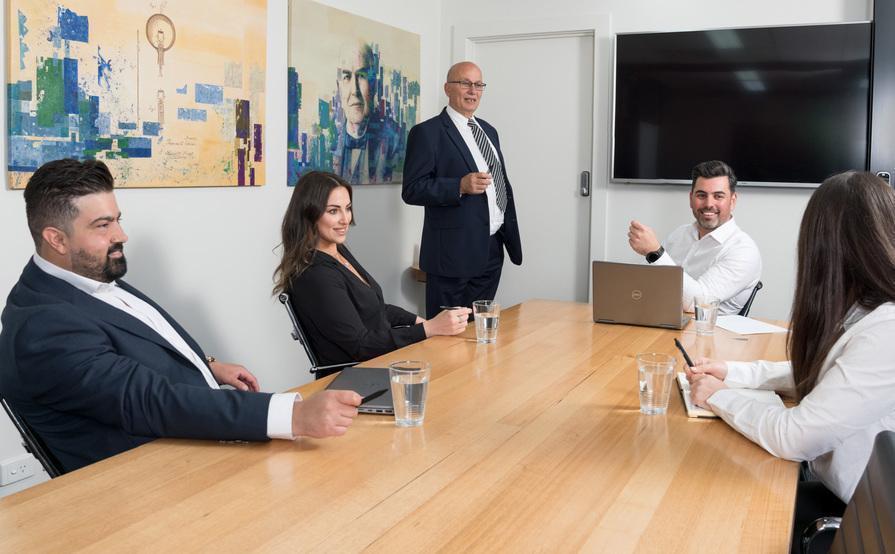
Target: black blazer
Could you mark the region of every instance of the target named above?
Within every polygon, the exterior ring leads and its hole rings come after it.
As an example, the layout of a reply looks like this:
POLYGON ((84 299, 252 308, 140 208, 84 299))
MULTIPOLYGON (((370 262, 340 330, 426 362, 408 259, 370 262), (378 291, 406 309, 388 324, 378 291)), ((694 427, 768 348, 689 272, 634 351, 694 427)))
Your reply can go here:
MULTIPOLYGON (((42 271, 30 260, 10 294, 2 314, 2 330, 0 334, 0 392, 19 415, 29 423, 68 472, 160 437, 231 440, 267 440, 267 414, 271 394, 210 389, 198 369, 154 331, 137 319, 42 271)), ((139 291, 119 280, 118 285, 155 307, 198 355, 205 357, 200 347, 172 317, 139 291)))
POLYGON ((292 279, 288 290, 290 301, 320 365, 327 365, 362 361, 384 354, 426 338, 422 324, 415 324, 416 315, 401 308, 384 303, 381 287, 342 244, 337 249, 366 280, 366 284, 333 257, 320 251, 315 251, 311 265, 302 273, 292 279))
MULTIPOLYGON (((407 204, 425 206, 425 213, 420 254, 420 269, 444 277, 468 278, 483 274, 489 257, 489 215, 486 194, 460 196, 460 179, 468 173, 478 171, 473 156, 444 108, 439 115, 413 127, 409 133, 403 176, 402 197, 407 204)), ((510 260, 517 265, 522 264, 522 251, 513 193, 496 130, 483 119, 476 119, 498 152, 507 188, 507 206, 501 231, 510 260)))

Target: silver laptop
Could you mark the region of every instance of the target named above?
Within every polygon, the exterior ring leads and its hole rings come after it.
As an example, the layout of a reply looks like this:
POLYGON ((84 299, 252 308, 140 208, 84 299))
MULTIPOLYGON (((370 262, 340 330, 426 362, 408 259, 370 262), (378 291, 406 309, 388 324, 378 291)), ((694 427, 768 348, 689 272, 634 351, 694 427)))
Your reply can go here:
POLYGON ((691 319, 683 313, 681 303, 683 288, 683 269, 679 266, 662 266, 593 261, 593 320, 598 323, 613 323, 680 329, 691 319))
POLYGON ((389 378, 388 368, 347 367, 325 388, 336 390, 352 390, 364 397, 385 388, 387 392, 359 406, 358 411, 362 413, 383 414, 393 415, 394 411, 389 378))

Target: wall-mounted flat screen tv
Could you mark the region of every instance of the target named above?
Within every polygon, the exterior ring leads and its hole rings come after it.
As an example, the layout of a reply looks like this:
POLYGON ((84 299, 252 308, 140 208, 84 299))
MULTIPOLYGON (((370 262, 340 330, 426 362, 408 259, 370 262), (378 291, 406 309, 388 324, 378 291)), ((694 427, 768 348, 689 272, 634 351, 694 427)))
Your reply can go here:
POLYGON ((777 186, 815 186, 829 175, 849 169, 866 169, 868 148, 871 35, 870 23, 837 24, 683 32, 620 34, 616 36, 612 179, 617 182, 690 182, 690 169, 702 160, 719 159, 730 163, 742 184, 777 186))

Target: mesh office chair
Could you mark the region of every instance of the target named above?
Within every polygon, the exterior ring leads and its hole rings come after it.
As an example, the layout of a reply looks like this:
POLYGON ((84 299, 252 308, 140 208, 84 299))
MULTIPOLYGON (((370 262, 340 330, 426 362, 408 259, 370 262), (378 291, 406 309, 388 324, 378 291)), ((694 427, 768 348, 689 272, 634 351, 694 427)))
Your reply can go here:
POLYGON ((880 553, 895 552, 895 470, 895 432, 883 431, 877 435, 867 466, 844 513, 843 518, 831 517, 820 518, 811 524, 802 534, 802 553, 812 552, 812 546, 823 534, 835 532, 830 550, 831 554, 880 553))
POLYGON ((763 285, 761 281, 758 281, 756 285, 751 292, 750 296, 745 304, 738 313, 738 315, 743 316, 748 316, 752 304, 756 296, 757 292, 763 288, 763 285))
POLYGON ((51 454, 49 450, 40 438, 23 419, 19 418, 13 411, 4 398, 0 397, 0 403, 19 433, 23 440, 22 444, 26 451, 34 456, 40 463, 51 479, 55 478, 65 473, 57 459, 51 454))
POLYGON ((277 298, 285 308, 293 326, 291 334, 292 338, 301 344, 311 364, 310 372, 313 374, 323 371, 329 373, 348 367, 356 365, 359 362, 352 362, 322 366, 318 365, 318 358, 312 350, 309 342, 289 301, 289 295, 286 293, 280 293, 277 298))

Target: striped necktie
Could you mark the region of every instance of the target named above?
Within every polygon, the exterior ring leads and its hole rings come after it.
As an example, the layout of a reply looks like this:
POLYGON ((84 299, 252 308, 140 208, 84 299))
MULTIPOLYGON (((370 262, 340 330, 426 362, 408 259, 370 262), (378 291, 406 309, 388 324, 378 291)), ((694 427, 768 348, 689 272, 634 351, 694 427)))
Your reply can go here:
POLYGON ((498 206, 502 212, 506 212, 507 202, 507 195, 503 172, 501 163, 487 139, 482 129, 473 119, 469 119, 467 123, 471 130, 476 143, 491 173, 496 194, 496 201, 498 206))

